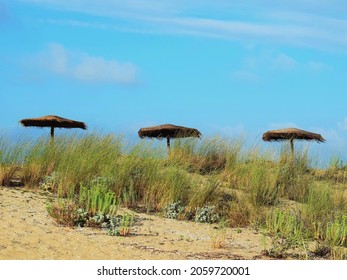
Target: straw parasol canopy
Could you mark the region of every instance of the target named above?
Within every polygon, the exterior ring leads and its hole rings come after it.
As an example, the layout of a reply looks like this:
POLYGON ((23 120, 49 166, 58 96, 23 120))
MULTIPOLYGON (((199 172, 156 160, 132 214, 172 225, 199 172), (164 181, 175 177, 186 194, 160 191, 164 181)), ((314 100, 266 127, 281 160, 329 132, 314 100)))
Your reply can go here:
POLYGON ((285 141, 289 140, 291 144, 292 155, 293 153, 294 155, 294 145, 293 141, 296 140, 316 141, 318 143, 325 142, 325 139, 319 134, 314 133, 299 129, 295 128, 284 128, 286 129, 273 130, 267 131, 269 132, 264 133, 262 139, 269 142, 274 141, 285 141))
POLYGON ((20 124, 26 127, 32 126, 39 127, 50 127, 51 129, 51 139, 55 138, 54 137, 54 128, 77 128, 86 129, 87 127, 85 123, 64 118, 57 116, 51 115, 47 115, 49 116, 45 116, 37 118, 23 119, 19 121, 20 124))
POLYGON ((170 154, 170 139, 173 138, 180 138, 195 137, 199 138, 201 137, 201 133, 196 129, 195 128, 191 128, 169 124, 165 124, 163 125, 150 127, 142 128, 138 131, 138 134, 140 138, 146 138, 144 137, 162 139, 166 138, 167 140, 168 153, 170 154))

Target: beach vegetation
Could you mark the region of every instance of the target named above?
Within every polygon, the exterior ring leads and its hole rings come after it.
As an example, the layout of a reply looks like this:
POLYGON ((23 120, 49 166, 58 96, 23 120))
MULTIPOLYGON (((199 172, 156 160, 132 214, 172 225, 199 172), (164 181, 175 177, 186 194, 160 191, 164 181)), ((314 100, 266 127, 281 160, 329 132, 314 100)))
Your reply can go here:
POLYGON ((265 250, 269 256, 286 257, 300 251, 300 258, 318 257, 323 255, 329 258, 344 258, 347 245, 347 169, 339 157, 334 157, 325 168, 315 166, 307 150, 296 149, 295 155, 291 154, 289 146, 283 145, 282 149, 271 149, 263 150, 258 146, 250 146, 242 139, 225 139, 218 136, 204 139, 175 139, 169 156, 164 145, 157 141, 147 140, 132 142, 121 136, 93 132, 82 136, 75 134, 56 136, 54 142, 44 138, 33 140, 20 140, 14 143, 5 137, 0 137, 0 183, 4 186, 10 185, 13 178, 21 181, 26 187, 48 191, 54 198, 47 208, 49 213, 59 224, 67 226, 90 226, 108 229, 110 235, 128 236, 135 221, 133 214, 120 215, 118 210, 122 207, 133 212, 144 211, 167 218, 217 224, 222 221, 227 226, 237 228, 252 227, 256 230, 260 230, 272 240, 271 246, 265 250))

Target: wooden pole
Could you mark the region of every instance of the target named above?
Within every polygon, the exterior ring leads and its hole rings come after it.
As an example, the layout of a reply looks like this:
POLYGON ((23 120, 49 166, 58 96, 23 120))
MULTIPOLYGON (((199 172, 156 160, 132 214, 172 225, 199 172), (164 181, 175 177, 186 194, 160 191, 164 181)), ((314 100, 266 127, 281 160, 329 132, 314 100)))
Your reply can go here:
POLYGON ((54 128, 52 125, 50 133, 51 138, 50 136, 50 144, 49 142, 51 153, 52 151, 52 160, 51 164, 54 168, 55 162, 55 149, 54 145, 55 147, 54 142, 54 128))
POLYGON ((294 139, 290 139, 291 149, 292 155, 294 158, 294 139))
POLYGON ((54 127, 51 127, 51 129, 50 134, 52 140, 54 137, 54 127))
POLYGON ((170 142, 170 138, 171 137, 167 136, 167 142, 168 152, 168 156, 170 156, 171 151, 170 142))

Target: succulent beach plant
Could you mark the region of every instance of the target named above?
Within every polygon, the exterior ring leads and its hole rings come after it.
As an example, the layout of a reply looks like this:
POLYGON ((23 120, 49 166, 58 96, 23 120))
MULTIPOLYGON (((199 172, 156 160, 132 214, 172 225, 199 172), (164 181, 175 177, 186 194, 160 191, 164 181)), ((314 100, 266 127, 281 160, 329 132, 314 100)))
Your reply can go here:
POLYGON ((216 212, 216 207, 212 205, 208 205, 201 208, 197 208, 196 210, 195 219, 196 222, 205 223, 216 223, 220 221, 221 219, 221 218, 220 214, 216 212))
POLYGON ((133 225, 134 221, 134 214, 123 214, 123 215, 111 218, 109 221, 109 226, 107 232, 108 235, 115 236, 129 236, 131 233, 131 229, 133 225))
POLYGON ((57 172, 53 171, 50 175, 45 176, 45 177, 42 183, 39 184, 40 188, 46 191, 52 192, 54 188, 57 184, 58 182, 59 176, 57 172))
POLYGON ((178 201, 168 205, 164 208, 164 212, 163 216, 166 218, 173 219, 177 219, 181 213, 185 210, 185 208, 182 204, 181 201, 178 201))

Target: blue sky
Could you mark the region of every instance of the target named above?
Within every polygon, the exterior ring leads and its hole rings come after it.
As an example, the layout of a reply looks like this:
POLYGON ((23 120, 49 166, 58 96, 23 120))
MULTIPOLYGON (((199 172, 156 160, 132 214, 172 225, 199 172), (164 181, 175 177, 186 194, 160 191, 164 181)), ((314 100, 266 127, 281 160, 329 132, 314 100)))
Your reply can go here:
POLYGON ((0 0, 0 71, 1 131, 11 134, 24 132, 46 134, 49 130, 24 129, 17 124, 20 119, 51 114, 86 122, 89 129, 135 136, 140 127, 169 123, 198 128, 204 136, 217 135, 232 137, 246 136, 252 142, 267 147, 280 144, 261 143, 261 135, 268 130, 287 127, 295 127, 319 133, 328 141, 324 144, 309 143, 310 150, 319 151, 326 158, 336 154, 347 160, 347 3, 343 0, 270 0, 254 1, 207 0, 173 1, 151 0, 0 0))

